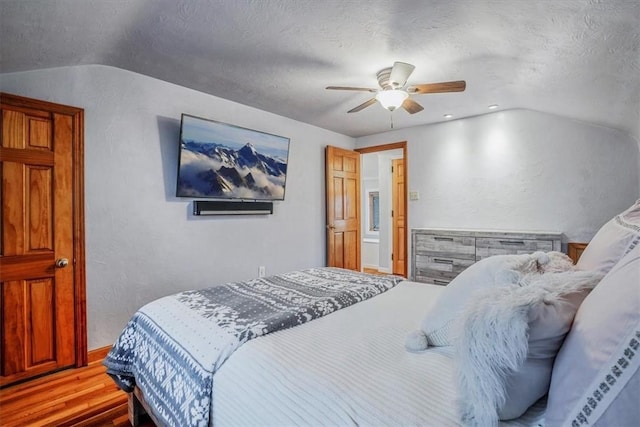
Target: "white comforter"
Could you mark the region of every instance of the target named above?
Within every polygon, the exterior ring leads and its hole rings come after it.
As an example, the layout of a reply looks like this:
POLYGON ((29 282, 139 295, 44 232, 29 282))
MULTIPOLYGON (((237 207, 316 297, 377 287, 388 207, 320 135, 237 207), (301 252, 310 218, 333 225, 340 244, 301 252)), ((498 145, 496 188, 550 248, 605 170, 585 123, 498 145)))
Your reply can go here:
MULTIPOLYGON (((459 426, 455 402, 456 394, 452 360, 446 348, 431 349, 420 354, 406 352, 403 345, 406 334, 419 327, 421 321, 444 287, 404 281, 386 293, 306 324, 255 339, 241 346, 214 376, 211 420, 214 426, 289 426, 293 425, 332 426, 354 425, 367 426, 459 426)), ((503 424, 513 426, 536 426, 542 417, 545 402, 539 402, 520 419, 503 424)))

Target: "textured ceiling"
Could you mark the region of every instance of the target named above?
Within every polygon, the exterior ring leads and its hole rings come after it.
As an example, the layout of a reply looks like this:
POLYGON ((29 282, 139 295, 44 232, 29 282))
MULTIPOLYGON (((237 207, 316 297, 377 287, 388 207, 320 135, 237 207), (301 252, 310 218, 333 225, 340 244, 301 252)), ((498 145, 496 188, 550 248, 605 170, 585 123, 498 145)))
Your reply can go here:
POLYGON ((97 0, 0 0, 0 69, 1 73, 83 64, 102 64, 126 69, 245 104, 354 137, 382 132, 390 129, 390 113, 377 104, 353 115, 345 112, 372 97, 368 92, 325 91, 327 85, 377 87, 376 72, 400 60, 417 66, 408 83, 467 80, 466 92, 414 96, 426 109, 412 116, 401 110, 392 113, 395 129, 443 121, 446 113, 453 114, 454 119, 487 113, 487 105, 498 104, 500 109, 525 108, 548 112, 620 129, 640 140, 640 0, 512 0, 492 1, 470 0, 254 0, 141 0, 119 1, 97 0))

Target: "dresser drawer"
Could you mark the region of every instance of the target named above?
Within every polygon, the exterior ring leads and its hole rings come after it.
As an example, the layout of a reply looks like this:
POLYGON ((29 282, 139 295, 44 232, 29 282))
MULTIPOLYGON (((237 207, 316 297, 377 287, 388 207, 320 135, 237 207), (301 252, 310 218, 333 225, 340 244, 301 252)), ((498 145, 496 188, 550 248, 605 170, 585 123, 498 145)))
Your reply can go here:
POLYGON ((448 285, 451 281, 453 279, 449 279, 437 278, 426 275, 422 275, 416 274, 413 280, 416 282, 433 284, 438 285, 444 286, 448 285))
POLYGON ((526 254, 538 251, 548 252, 553 250, 553 240, 537 240, 510 238, 482 238, 478 237, 476 240, 476 260, 480 260, 494 255, 517 254, 526 254))
POLYGON ((414 249, 417 254, 428 254, 436 256, 441 256, 445 258, 470 259, 475 261, 475 238, 463 236, 444 236, 425 234, 415 234, 414 249))
POLYGON ((423 254, 417 253, 415 256, 415 264, 416 278, 420 277, 426 279, 423 281, 429 281, 433 282, 435 280, 447 283, 458 275, 464 270, 474 263, 474 259, 465 259, 449 257, 442 255, 423 254))

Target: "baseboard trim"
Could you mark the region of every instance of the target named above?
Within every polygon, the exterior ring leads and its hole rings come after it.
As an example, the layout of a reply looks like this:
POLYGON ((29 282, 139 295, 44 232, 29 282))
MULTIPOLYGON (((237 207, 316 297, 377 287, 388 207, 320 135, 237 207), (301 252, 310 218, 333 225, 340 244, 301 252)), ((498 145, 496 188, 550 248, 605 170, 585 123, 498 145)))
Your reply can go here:
POLYGON ((92 363, 103 360, 111 349, 111 345, 110 345, 96 349, 92 350, 91 349, 88 353, 88 363, 92 363))

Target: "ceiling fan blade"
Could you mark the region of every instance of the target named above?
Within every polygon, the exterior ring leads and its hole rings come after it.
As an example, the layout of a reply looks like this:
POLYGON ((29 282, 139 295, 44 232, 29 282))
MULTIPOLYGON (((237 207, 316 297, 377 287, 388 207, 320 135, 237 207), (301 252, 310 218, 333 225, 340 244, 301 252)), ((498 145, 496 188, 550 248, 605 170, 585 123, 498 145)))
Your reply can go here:
POLYGON ((466 86, 466 81, 450 81, 452 82, 447 82, 424 84, 413 85, 408 88, 408 92, 416 94, 433 93, 460 92, 465 90, 466 86))
POLYGON ((394 88, 399 88, 403 87, 406 83, 409 77, 415 68, 415 66, 411 64, 400 62, 395 62, 392 68, 389 78, 389 84, 394 88))
POLYGON ((417 113, 423 110, 424 108, 418 103, 414 101, 410 98, 406 98, 402 105, 402 106, 408 113, 413 114, 417 113))
POLYGON ((325 89, 332 90, 338 90, 359 91, 376 92, 379 90, 370 88, 352 87, 331 86, 329 86, 325 89))
POLYGON ((352 109, 347 112, 350 113, 358 112, 376 103, 376 99, 374 98, 373 98, 369 100, 352 109))

